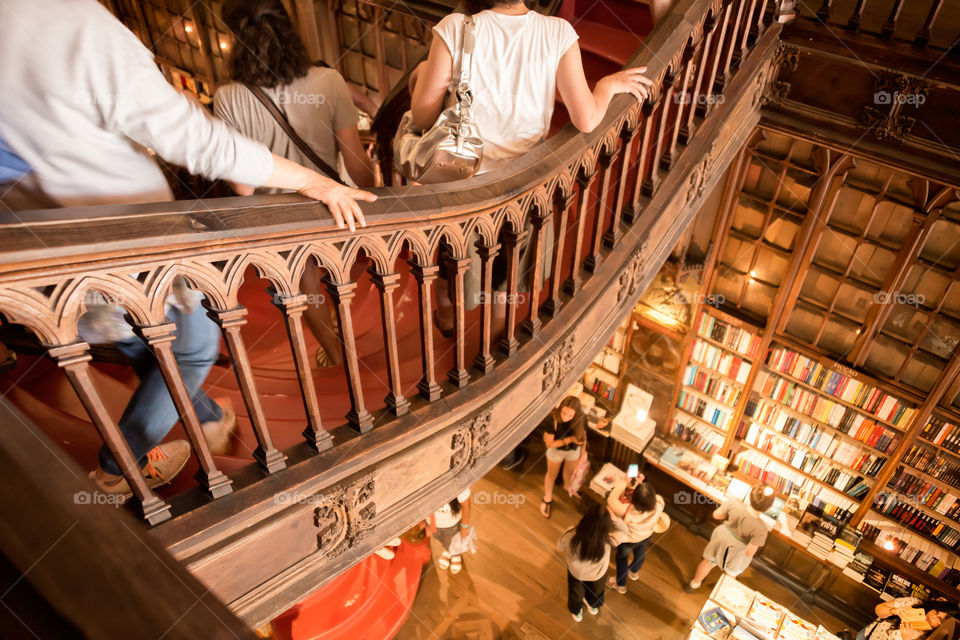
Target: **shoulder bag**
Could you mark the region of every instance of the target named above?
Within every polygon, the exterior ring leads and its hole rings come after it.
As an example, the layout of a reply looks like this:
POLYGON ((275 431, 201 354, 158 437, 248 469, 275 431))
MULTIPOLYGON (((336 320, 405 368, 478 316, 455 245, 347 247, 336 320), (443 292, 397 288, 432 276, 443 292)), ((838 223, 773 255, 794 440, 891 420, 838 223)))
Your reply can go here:
POLYGON ((271 99, 266 95, 260 87, 249 85, 245 85, 250 92, 260 101, 284 132, 303 154, 327 177, 343 185, 343 181, 339 178, 339 172, 323 160, 295 131, 285 116, 271 99))
POLYGON ((464 21, 459 78, 456 92, 457 102, 442 111, 436 123, 429 130, 423 131, 414 126, 411 110, 405 113, 393 143, 394 165, 398 172, 409 180, 425 184, 446 182, 472 177, 479 168, 483 153, 483 144, 472 116, 472 95, 469 82, 474 41, 474 17, 467 15, 464 21))

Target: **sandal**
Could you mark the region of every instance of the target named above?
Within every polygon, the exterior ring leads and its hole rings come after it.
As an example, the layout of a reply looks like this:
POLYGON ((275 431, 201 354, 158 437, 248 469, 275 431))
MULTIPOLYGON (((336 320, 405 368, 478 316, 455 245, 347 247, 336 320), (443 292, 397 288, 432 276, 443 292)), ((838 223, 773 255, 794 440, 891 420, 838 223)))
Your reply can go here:
POLYGON ((462 568, 462 556, 458 555, 451 558, 450 571, 451 574, 456 574, 460 572, 462 568))
POLYGON ((445 570, 449 568, 451 563, 450 557, 444 553, 437 559, 437 564, 440 569, 445 570))
POLYGON ((552 505, 552 501, 541 500, 540 512, 543 517, 549 519, 551 515, 552 505))

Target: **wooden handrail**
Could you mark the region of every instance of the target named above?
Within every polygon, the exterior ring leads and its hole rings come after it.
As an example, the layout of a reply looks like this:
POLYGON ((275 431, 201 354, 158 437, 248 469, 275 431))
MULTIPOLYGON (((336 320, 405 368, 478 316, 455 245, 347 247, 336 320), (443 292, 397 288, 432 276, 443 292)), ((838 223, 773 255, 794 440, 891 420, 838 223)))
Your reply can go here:
MULTIPOLYGON (((336 304, 351 408, 343 420, 359 432, 367 431, 384 408, 402 415, 407 401, 397 378, 395 325, 390 295, 397 263, 407 251, 419 284, 422 376, 419 390, 428 403, 439 398, 432 346, 431 283, 437 268, 437 247, 442 237, 450 248, 449 264, 457 306, 454 368, 448 373, 450 395, 479 375, 466 369, 475 361, 483 374, 495 369, 490 349, 496 346, 507 361, 517 353, 519 326, 534 336, 570 298, 563 298, 558 282, 572 283, 566 293, 575 299, 579 283, 588 282, 607 252, 638 244, 638 229, 646 229, 663 214, 646 206, 668 174, 691 175, 688 202, 701 195, 706 164, 674 151, 681 128, 688 143, 696 139, 696 105, 705 104, 705 116, 772 21, 767 3, 754 0, 678 0, 626 66, 645 66, 658 85, 642 109, 631 96, 618 96, 595 131, 583 135, 570 126, 499 171, 466 181, 437 185, 378 189, 379 201, 362 207, 369 226, 354 233, 337 228, 323 205, 296 195, 286 195, 22 212, 0 214, 0 311, 8 321, 29 327, 57 359, 129 478, 145 519, 155 524, 170 517, 170 507, 143 485, 124 440, 89 380, 89 346, 77 338, 77 322, 89 291, 102 290, 121 303, 153 349, 200 459, 204 486, 214 499, 230 492, 230 484, 208 453, 169 348, 170 323, 164 317, 164 303, 173 280, 182 276, 205 295, 208 312, 222 327, 244 401, 254 419, 259 448, 253 458, 266 475, 283 468, 283 454, 274 448, 237 328, 244 313, 237 294, 246 268, 252 264, 275 287, 274 298, 284 312, 308 419, 304 439, 315 451, 330 447, 330 424, 321 426, 299 319, 305 297, 298 288, 302 273, 316 262, 326 271, 327 290, 336 304), (368 407, 363 396, 352 329, 350 301, 356 287, 349 275, 362 250, 370 259, 374 282, 380 290, 391 393, 383 406, 368 407), (462 311, 462 279, 474 237, 480 237, 486 272, 502 231, 506 239, 500 250, 508 256, 507 325, 501 336, 490 335, 488 323, 479 353, 469 353, 462 311), (556 257, 544 305, 539 295, 525 307, 519 302, 519 251, 524 235, 534 230, 533 246, 542 245, 540 230, 558 216, 577 231, 572 266, 556 257), (692 59, 708 70, 705 83, 697 82, 689 100, 676 99, 675 84, 689 73, 692 59), (717 38, 704 37, 706 23, 716 26, 717 38), (639 186, 628 195, 626 181, 639 186)), ((531 261, 535 275, 545 267, 538 252, 531 261)), ((491 286, 488 272, 483 284, 488 294, 491 286)), ((486 314, 491 304, 489 294, 483 303, 486 314)))

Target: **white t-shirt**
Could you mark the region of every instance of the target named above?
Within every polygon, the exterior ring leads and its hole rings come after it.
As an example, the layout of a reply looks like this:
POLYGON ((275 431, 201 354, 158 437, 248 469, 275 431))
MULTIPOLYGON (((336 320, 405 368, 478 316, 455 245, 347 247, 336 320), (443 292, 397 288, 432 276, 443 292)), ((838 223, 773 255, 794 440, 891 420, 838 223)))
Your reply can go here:
POLYGON ((274 165, 267 148, 233 131, 223 121, 211 118, 202 108, 172 87, 157 68, 151 52, 96 0, 3 0, 0 4, 0 43, 4 44, 0 64, 0 134, 10 149, 33 169, 22 181, 29 190, 43 194, 61 206, 133 203, 170 200, 172 195, 162 172, 144 148, 151 148, 161 157, 196 174, 258 186, 266 180, 274 165))
MULTIPOLYGON (((479 172, 492 171, 528 151, 547 136, 554 107, 557 69, 561 58, 579 38, 570 23, 561 18, 545 16, 533 11, 520 15, 507 15, 488 10, 474 14, 475 40, 470 82, 473 98, 473 110, 479 133, 484 143, 484 156, 479 172)), ((453 59, 450 91, 455 91, 459 76, 464 14, 454 13, 447 16, 434 27, 434 31, 448 47, 453 59)))
MULTIPOLYGON (((448 502, 434 513, 436 529, 440 529, 454 526, 461 521, 461 514, 454 514, 448 502)), ((470 498, 471 493, 469 487, 456 497, 461 505, 461 513, 463 503, 470 498)))

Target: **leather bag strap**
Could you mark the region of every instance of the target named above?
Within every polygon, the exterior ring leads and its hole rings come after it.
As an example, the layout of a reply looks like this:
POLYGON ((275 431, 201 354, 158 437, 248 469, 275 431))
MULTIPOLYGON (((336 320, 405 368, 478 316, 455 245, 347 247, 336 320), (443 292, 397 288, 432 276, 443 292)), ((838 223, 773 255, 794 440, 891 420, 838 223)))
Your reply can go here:
POLYGON ((266 95, 260 87, 245 85, 250 92, 257 98, 300 151, 329 178, 339 183, 344 184, 340 178, 338 171, 325 162, 295 131, 285 116, 271 99, 266 95))

